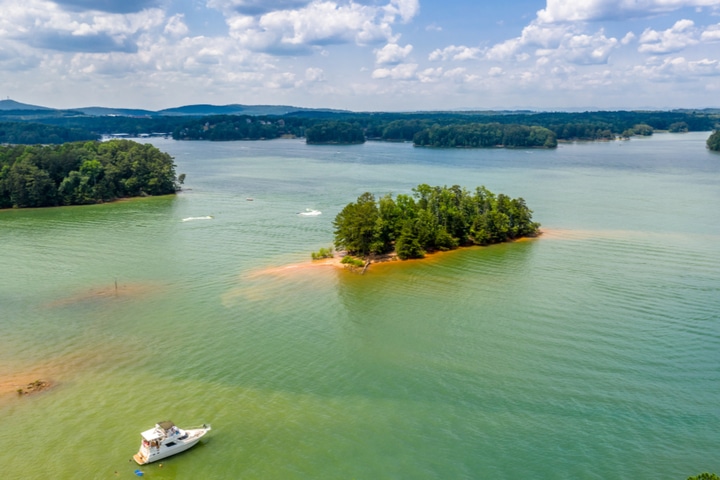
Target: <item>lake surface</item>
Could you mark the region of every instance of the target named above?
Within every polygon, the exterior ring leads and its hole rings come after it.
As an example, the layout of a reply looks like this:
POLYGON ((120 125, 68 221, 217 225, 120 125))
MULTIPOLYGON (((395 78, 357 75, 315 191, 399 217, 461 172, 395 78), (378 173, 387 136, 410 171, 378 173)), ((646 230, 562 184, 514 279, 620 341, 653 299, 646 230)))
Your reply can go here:
POLYGON ((557 150, 419 150, 408 144, 368 143, 357 146, 307 146, 300 140, 216 143, 152 140, 175 158, 178 173, 187 173, 184 191, 176 196, 133 200, 104 205, 0 212, 0 380, 26 375, 54 381, 55 388, 32 396, 0 396, 0 463, 3 479, 136 478, 130 458, 139 449, 140 432, 167 418, 182 427, 211 422, 214 431, 190 452, 142 468, 147 479, 457 479, 510 478, 565 479, 654 478, 683 479, 706 470, 720 473, 720 156, 705 150, 706 133, 664 134, 622 142, 562 144, 557 150), (484 248, 461 249, 419 261, 374 265, 362 276, 331 267, 308 267, 311 252, 332 245, 334 215, 363 193, 408 193, 417 184, 477 186, 525 199, 545 232, 540 238, 484 248), (319 217, 298 216, 307 208, 323 211, 319 217))

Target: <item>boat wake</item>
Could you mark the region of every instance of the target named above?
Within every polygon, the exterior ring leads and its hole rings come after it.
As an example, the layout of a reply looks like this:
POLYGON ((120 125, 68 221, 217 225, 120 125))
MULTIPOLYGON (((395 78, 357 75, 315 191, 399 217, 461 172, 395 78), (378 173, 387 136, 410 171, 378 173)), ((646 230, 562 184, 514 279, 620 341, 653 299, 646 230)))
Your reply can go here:
POLYGON ((201 216, 199 217, 191 217, 183 218, 182 221, 184 222, 200 220, 209 220, 215 218, 212 216, 201 216))
POLYGON ((308 217, 321 215, 323 213, 320 211, 307 208, 305 212, 301 212, 297 214, 301 216, 306 216, 308 217))

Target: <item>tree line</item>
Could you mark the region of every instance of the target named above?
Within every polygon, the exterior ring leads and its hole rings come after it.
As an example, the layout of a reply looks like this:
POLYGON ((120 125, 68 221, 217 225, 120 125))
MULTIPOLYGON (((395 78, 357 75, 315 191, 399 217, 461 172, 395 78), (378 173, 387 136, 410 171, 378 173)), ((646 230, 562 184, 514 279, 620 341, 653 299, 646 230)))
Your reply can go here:
POLYGON ((557 139, 555 133, 545 127, 508 124, 504 125, 499 123, 492 123, 488 124, 476 124, 452 125, 441 127, 437 125, 414 134, 413 143, 417 146, 442 147, 460 147, 469 148, 502 146, 507 147, 534 147, 553 148, 557 147, 557 139))
POLYGON ((421 258, 428 252, 452 249, 460 246, 493 244, 538 234, 540 224, 532 221, 532 212, 522 198, 513 199, 503 194, 496 195, 484 187, 477 187, 473 193, 459 186, 443 187, 421 184, 413 189, 413 195, 399 194, 394 198, 388 194, 376 200, 372 193, 363 193, 356 202, 346 205, 334 220, 334 244, 337 249, 345 249, 350 255, 363 256, 388 253, 394 250, 400 259, 421 258))
POLYGON ((244 115, 240 116, 234 115, 217 115, 203 118, 199 120, 189 120, 185 119, 183 123, 175 128, 172 132, 172 137, 176 140, 201 140, 220 141, 274 139, 286 133, 284 119, 271 119, 255 117, 244 115))
POLYGON ((127 140, 113 140, 106 142, 77 142, 54 146, 0 146, 0 208, 16 208, 87 204, 110 201, 120 198, 148 195, 159 195, 175 193, 183 182, 185 176, 176 177, 173 158, 150 144, 141 144, 127 140))
MULTIPOLYGON (((283 136, 306 137, 307 131, 311 129, 311 136, 336 132, 319 143, 358 143, 365 139, 412 142, 419 132, 454 125, 505 125, 509 126, 542 127, 552 131, 557 139, 562 141, 611 139, 619 136, 646 135, 658 130, 679 132, 686 131, 709 131, 720 127, 720 114, 712 111, 623 111, 575 112, 469 112, 363 113, 331 111, 299 111, 280 115, 147 116, 137 117, 121 116, 64 115, 32 116, 32 123, 81 130, 90 135, 125 133, 134 136, 159 132, 172 134, 174 139, 219 141, 271 139, 283 136), (363 132, 363 139, 358 135, 357 131, 363 132)), ((53 143, 45 140, 51 133, 30 139, 15 136, 15 140, 5 143, 53 143)), ((29 123, 19 121, 17 116, 13 116, 14 122, 21 125, 29 123)))
POLYGON ((305 131, 306 143, 311 144, 360 144, 366 141, 365 133, 359 125, 347 122, 330 121, 314 125, 305 131))
POLYGON ((716 131, 712 133, 706 142, 707 146, 707 148, 713 151, 720 151, 720 130, 716 130, 716 131))
POLYGON ((0 122, 0 144, 59 144, 67 142, 91 140, 98 140, 100 136, 86 130, 78 128, 72 128, 36 123, 0 122))

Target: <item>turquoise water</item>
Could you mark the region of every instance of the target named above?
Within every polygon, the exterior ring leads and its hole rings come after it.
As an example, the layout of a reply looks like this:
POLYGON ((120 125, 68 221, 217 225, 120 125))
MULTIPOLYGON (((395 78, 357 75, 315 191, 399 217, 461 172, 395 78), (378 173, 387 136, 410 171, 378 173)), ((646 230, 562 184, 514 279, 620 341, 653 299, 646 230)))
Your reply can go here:
POLYGON ((209 422, 214 431, 192 451, 143 468, 146 478, 368 479, 525 478, 685 478, 703 471, 720 472, 720 261, 720 157, 704 149, 706 134, 662 134, 626 142, 563 144, 556 150, 428 150, 405 144, 370 143, 348 147, 308 146, 298 140, 222 143, 153 141, 176 158, 178 173, 187 173, 185 191, 174 197, 151 198, 94 206, 0 212, 0 383, 26 377, 51 379, 55 387, 36 396, 0 396, 0 462, 4 478, 136 478, 130 458, 138 449, 141 431, 166 418, 184 427, 209 422), (546 232, 539 239, 446 253, 423 261, 373 265, 364 277, 330 267, 308 267, 310 252, 331 245, 333 216, 362 193, 407 193, 419 183, 487 188, 525 199, 546 232), (296 215, 307 208, 322 210, 317 218, 296 215))

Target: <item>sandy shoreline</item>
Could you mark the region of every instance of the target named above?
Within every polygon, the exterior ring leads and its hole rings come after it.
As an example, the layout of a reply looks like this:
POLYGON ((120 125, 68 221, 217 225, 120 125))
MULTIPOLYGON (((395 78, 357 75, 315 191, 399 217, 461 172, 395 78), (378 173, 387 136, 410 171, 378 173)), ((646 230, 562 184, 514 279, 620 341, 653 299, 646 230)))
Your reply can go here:
MULTIPOLYGON (((320 267, 333 267, 341 269, 348 269, 349 267, 341 262, 347 252, 335 252, 334 257, 321 259, 275 267, 264 268, 251 273, 246 277, 253 278, 264 275, 279 275, 290 274, 320 267)), ((394 262, 405 262, 424 261, 436 258, 442 255, 467 248, 478 247, 483 248, 480 246, 474 245, 469 247, 460 247, 456 249, 445 251, 439 251, 426 254, 425 258, 415 259, 401 260, 395 252, 379 255, 371 255, 369 265, 378 264, 384 264, 394 262)), ((564 238, 563 231, 557 230, 541 230, 536 237, 523 237, 506 243, 516 243, 535 240, 541 236, 545 236, 546 232, 550 232, 548 238, 564 238)), ((363 267, 355 267, 360 271, 363 267)))

